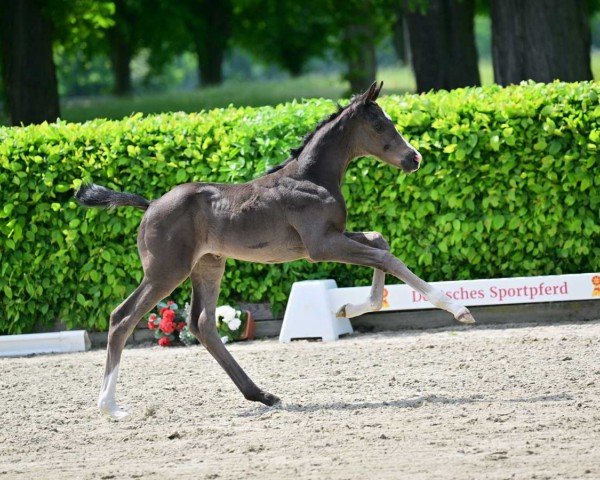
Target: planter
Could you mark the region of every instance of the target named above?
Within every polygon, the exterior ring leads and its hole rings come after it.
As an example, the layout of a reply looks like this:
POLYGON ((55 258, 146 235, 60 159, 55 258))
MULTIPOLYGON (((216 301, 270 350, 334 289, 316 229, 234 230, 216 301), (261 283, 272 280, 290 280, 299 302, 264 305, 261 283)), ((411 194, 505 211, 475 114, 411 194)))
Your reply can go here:
POLYGON ((245 329, 240 338, 240 340, 253 340, 255 336, 255 323, 252 315, 250 311, 246 310, 247 318, 246 322, 245 329))

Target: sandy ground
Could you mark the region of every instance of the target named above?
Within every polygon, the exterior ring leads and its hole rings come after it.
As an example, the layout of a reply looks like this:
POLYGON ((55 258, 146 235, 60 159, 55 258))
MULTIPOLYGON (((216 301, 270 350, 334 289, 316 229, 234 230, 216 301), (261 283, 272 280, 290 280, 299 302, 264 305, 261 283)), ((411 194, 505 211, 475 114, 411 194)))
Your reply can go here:
POLYGON ((283 398, 282 406, 271 408, 246 402, 218 366, 202 348, 132 348, 125 351, 117 394, 118 401, 133 408, 132 416, 120 423, 101 417, 94 407, 106 355, 103 351, 0 360, 0 477, 12 479, 65 479, 174 478, 239 479, 247 478, 292 479, 427 479, 600 479, 600 321, 582 324, 511 328, 484 328, 355 335, 332 344, 304 341, 283 345, 272 339, 232 345, 229 349, 259 385, 283 398))

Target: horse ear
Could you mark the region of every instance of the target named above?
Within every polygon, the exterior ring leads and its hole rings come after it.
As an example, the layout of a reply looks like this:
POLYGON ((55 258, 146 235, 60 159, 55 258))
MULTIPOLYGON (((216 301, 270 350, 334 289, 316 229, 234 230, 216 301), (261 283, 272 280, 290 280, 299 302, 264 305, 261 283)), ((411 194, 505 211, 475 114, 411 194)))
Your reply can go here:
POLYGON ((378 87, 376 87, 371 100, 374 101, 376 101, 379 96, 380 93, 383 86, 383 81, 381 81, 378 87))
POLYGON ((365 102, 369 101, 373 101, 373 96, 377 87, 377 82, 373 82, 373 84, 360 96, 361 100, 365 102))

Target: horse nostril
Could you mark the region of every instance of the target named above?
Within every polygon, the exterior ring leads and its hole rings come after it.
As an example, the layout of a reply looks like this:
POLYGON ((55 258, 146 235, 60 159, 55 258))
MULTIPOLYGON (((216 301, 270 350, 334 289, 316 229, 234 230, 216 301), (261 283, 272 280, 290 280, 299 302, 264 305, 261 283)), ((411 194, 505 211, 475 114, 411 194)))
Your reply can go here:
POLYGON ((384 151, 388 151, 390 149, 390 145, 389 144, 385 144, 387 145, 384 145, 383 149, 384 151))

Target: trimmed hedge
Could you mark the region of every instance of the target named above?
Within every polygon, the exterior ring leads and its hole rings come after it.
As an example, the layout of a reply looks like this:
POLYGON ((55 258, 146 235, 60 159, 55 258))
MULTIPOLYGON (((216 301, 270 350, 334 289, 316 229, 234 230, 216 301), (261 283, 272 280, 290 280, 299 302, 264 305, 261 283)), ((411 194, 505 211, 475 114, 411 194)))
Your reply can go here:
MULTIPOLYGON (((348 202, 348 230, 379 230, 389 241, 393 251, 421 276, 429 280, 458 279, 600 271, 600 128, 599 83, 577 83, 527 84, 505 88, 496 86, 383 98, 380 102, 407 138, 422 152, 425 161, 418 173, 408 176, 369 157, 355 161, 347 173, 343 189, 348 202)), ((232 108, 194 114, 175 113, 144 117, 137 115, 118 121, 97 120, 83 124, 57 124, 0 129, 0 333, 19 333, 50 326, 59 318, 70 328, 106 329, 109 313, 138 284, 142 271, 134 241, 142 213, 129 207, 110 212, 79 208, 71 196, 83 180, 156 198, 176 184, 192 181, 242 182, 262 174, 269 167, 282 161, 308 130, 336 107, 328 100, 313 100, 264 108, 232 108)), ((372 277, 369 269, 336 264, 299 262, 275 266, 230 261, 223 282, 221 302, 267 300, 281 309, 294 280, 331 276, 341 285, 366 285, 372 277)), ((174 295, 179 302, 185 301, 189 286, 174 295)))

